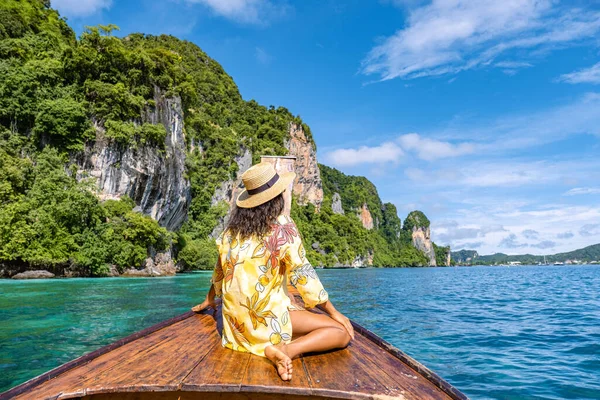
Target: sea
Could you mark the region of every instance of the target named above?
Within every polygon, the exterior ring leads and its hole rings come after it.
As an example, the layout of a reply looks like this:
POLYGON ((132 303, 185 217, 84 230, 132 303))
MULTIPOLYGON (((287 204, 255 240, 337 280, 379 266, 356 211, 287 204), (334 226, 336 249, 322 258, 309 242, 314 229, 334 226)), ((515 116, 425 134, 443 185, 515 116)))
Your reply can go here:
MULTIPOLYGON (((574 266, 547 266, 354 269, 316 270, 336 308, 428 367, 473 399, 600 399, 600 265, 578 265, 574 266)), ((0 280, 0 392, 84 354, 144 328, 184 312, 202 300, 209 286, 210 272, 198 272, 161 278, 80 278, 24 281, 0 280)))

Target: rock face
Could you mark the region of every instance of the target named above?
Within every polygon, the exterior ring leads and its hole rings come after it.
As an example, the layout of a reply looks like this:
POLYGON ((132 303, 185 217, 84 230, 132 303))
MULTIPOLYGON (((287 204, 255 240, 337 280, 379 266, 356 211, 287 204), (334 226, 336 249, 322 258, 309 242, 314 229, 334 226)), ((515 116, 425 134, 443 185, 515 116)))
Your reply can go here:
POLYGON ((369 210, 366 203, 365 202, 359 210, 359 217, 362 223, 363 227, 369 230, 373 229, 374 225, 373 219, 369 210))
POLYGON ((332 197, 332 209, 333 213, 337 214, 341 214, 344 215, 344 211, 342 206, 341 197, 339 193, 335 192, 332 197))
POLYGON ((413 246, 424 253, 429 259, 429 266, 437 266, 435 252, 430 236, 430 228, 421 226, 414 226, 412 230, 412 242, 413 246))
POLYGON ((289 138, 285 140, 284 146, 289 150, 288 154, 296 157, 295 170, 297 177, 294 183, 293 193, 297 198, 298 204, 304 204, 311 203, 319 210, 323 200, 323 188, 315 150, 313 143, 308 140, 302 126, 294 123, 290 123, 289 130, 289 138))
POLYGON ((44 270, 36 270, 32 271, 27 271, 20 273, 16 274, 11 278, 14 279, 43 279, 54 278, 55 276, 54 274, 48 271, 44 270))
POLYGON ((448 248, 446 255, 445 264, 446 266, 450 266, 451 264, 451 250, 449 245, 448 248))
POLYGON ((172 230, 178 229, 186 219, 191 196, 189 182, 184 178, 186 145, 183 130, 183 113, 180 97, 165 97, 158 88, 155 88, 154 98, 155 108, 146 111, 142 119, 145 122, 164 125, 167 131, 165 142, 164 151, 150 145, 138 146, 124 146, 104 139, 104 129, 96 123, 97 139, 94 144, 88 147, 76 162, 79 168, 78 179, 92 177, 96 179, 99 197, 103 200, 110 199, 117 199, 126 194, 136 202, 136 209, 158 221, 160 225, 172 230))
POLYGON ((241 176, 246 170, 252 166, 252 154, 250 150, 244 147, 234 159, 234 161, 238 166, 238 172, 235 180, 229 180, 222 182, 220 186, 215 191, 211 199, 211 205, 214 206, 223 201, 229 205, 229 209, 226 216, 220 219, 210 235, 212 238, 216 238, 225 228, 233 205, 235 200, 244 188, 241 178, 241 176))
POLYGON ((369 251, 366 255, 362 255, 356 256, 351 265, 353 267, 361 267, 372 266, 373 264, 373 252, 369 251))
POLYGON ((241 180, 241 176, 252 164, 252 154, 248 148, 242 148, 240 153, 234 158, 234 162, 238 165, 238 172, 235 180, 229 180, 222 182, 220 186, 215 191, 211 199, 211 205, 213 206, 222 201, 224 201, 231 205, 236 196, 243 188, 243 184, 241 180))
POLYGON ((176 271, 176 267, 171 255, 170 249, 166 251, 153 254, 152 257, 148 257, 145 262, 145 269, 139 270, 132 268, 125 270, 121 276, 128 277, 145 277, 168 276, 175 275, 176 271))

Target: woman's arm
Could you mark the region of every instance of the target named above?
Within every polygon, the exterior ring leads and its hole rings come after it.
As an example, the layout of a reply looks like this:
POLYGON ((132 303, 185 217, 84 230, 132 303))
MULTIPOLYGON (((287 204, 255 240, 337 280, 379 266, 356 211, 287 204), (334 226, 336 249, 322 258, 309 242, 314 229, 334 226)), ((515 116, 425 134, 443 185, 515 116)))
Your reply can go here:
POLYGON ((191 310, 195 312, 199 312, 207 308, 207 307, 211 307, 216 310, 215 293, 215 291, 214 284, 211 284, 211 286, 206 296, 205 300, 201 303, 193 307, 192 308, 191 310))
POLYGON ((316 307, 324 311, 329 314, 331 318, 335 320, 344 326, 344 327, 348 332, 352 339, 354 339, 354 332, 353 327, 349 319, 337 310, 329 299, 325 302, 317 305, 316 307))
POLYGON ((223 272, 220 260, 220 257, 218 257, 215 265, 211 279, 211 285, 205 299, 202 303, 197 305, 192 308, 192 311, 198 312, 208 307, 211 307, 216 310, 215 296, 222 296, 221 288, 223 277, 223 272))

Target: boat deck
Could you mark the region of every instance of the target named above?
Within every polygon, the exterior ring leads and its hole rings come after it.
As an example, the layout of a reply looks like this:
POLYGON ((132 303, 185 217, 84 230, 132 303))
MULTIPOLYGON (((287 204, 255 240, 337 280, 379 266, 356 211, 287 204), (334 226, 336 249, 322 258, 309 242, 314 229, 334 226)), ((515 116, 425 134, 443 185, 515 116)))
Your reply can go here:
POLYGON ((279 398, 294 399, 317 398, 372 399, 467 399, 463 394, 423 366, 369 331, 353 322, 357 336, 346 349, 321 353, 305 354, 293 361, 294 373, 292 380, 286 383, 279 378, 272 364, 264 358, 223 348, 219 337, 220 316, 210 309, 198 314, 189 312, 134 334, 96 351, 81 357, 1 394, 0 399, 69 399, 73 398, 92 399, 176 399, 180 400, 207 399, 266 399, 279 398))

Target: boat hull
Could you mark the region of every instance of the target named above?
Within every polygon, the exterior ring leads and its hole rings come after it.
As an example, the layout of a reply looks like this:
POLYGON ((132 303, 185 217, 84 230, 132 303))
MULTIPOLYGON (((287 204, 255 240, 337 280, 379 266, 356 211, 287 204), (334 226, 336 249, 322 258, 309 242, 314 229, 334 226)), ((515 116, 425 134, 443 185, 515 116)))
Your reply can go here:
POLYGON ((0 399, 134 399, 144 400, 169 399, 295 399, 467 399, 465 395, 431 371, 373 333, 353 321, 356 337, 347 348, 328 352, 304 354, 293 360, 294 375, 292 381, 284 382, 278 377, 272 364, 265 358, 224 348, 221 344, 220 332, 222 319, 218 311, 206 310, 198 314, 189 312, 136 333, 39 376, 0 395, 0 399))

